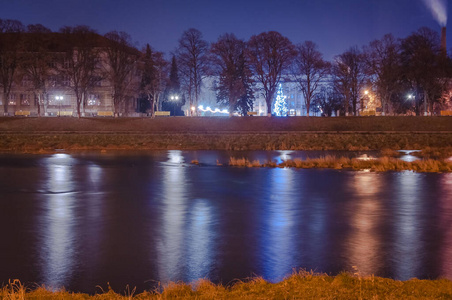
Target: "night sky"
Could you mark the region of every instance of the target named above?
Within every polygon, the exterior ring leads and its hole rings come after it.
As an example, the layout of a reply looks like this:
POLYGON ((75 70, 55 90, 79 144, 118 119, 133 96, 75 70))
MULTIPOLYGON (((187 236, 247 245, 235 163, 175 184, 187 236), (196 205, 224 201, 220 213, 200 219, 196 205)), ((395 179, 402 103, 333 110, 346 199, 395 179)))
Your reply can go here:
MULTIPOLYGON (((112 30, 124 31, 130 34, 140 49, 147 43, 157 50, 168 53, 174 50, 183 31, 192 27, 201 31, 208 42, 215 41, 222 33, 231 32, 240 38, 247 39, 252 35, 271 30, 278 31, 295 43, 311 40, 318 44, 326 59, 330 59, 353 45, 361 46, 388 33, 392 33, 397 37, 405 37, 422 26, 427 26, 440 32, 440 27, 422 0, 270 0, 228 0, 224 1, 212 0, 92 0, 0 0, 0 18, 21 20, 25 25, 39 23, 55 31, 65 25, 88 25, 102 34, 112 30)), ((452 44, 452 27, 448 32, 448 49, 452 44)))

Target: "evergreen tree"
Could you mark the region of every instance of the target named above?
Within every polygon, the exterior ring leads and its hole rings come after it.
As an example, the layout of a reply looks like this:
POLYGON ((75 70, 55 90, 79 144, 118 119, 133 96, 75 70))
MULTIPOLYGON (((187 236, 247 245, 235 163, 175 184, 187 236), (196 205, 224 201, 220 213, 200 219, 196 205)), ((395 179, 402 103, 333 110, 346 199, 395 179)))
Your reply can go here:
POLYGON ((254 98, 252 87, 252 75, 246 55, 246 43, 238 39, 232 34, 225 34, 219 38, 217 42, 212 44, 210 52, 212 53, 211 60, 213 74, 219 78, 214 88, 216 92, 217 102, 227 106, 231 117, 236 110, 244 116, 251 109, 254 98))
POLYGON ((180 90, 180 82, 179 80, 177 62, 175 56, 173 56, 172 59, 169 80, 165 90, 164 101, 162 105, 162 109, 166 111, 170 111, 171 115, 180 116, 184 116, 184 111, 183 113, 182 107, 185 103, 185 99, 180 90))
POLYGON ((274 105, 274 112, 276 116, 287 116, 288 111, 287 100, 286 102, 286 97, 283 92, 281 83, 280 85, 279 83, 279 89, 278 87, 276 99, 274 105))
POLYGON ((160 111, 162 106, 161 101, 161 95, 164 90, 163 86, 166 81, 166 67, 167 63, 163 57, 163 53, 159 52, 153 51, 151 47, 147 44, 144 57, 143 59, 144 63, 141 84, 141 91, 142 95, 140 103, 140 111, 148 111, 153 117, 155 110, 160 111))

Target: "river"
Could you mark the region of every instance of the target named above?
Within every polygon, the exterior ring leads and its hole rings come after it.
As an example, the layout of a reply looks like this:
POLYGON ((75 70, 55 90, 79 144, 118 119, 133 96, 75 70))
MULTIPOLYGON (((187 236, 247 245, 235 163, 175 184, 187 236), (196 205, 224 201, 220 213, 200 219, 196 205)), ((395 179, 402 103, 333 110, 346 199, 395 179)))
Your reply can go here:
POLYGON ((276 161, 296 157, 313 157, 331 153, 288 151, 229 152, 221 151, 173 151, 126 153, 59 153, 46 155, 0 154, 0 281, 7 284, 8 279, 19 279, 30 286, 43 285, 53 288, 64 287, 69 290, 92 293, 110 285, 114 290, 122 293, 128 285, 140 291, 154 288, 158 282, 180 281, 189 282, 202 278, 225 284, 252 276, 261 276, 275 283, 300 268, 334 275, 342 271, 358 272, 363 275, 372 274, 396 279, 452 277, 452 174, 432 174, 408 172, 375 172, 320 169, 245 168, 225 166, 230 156, 276 161), (196 159, 200 165, 191 164, 196 159))

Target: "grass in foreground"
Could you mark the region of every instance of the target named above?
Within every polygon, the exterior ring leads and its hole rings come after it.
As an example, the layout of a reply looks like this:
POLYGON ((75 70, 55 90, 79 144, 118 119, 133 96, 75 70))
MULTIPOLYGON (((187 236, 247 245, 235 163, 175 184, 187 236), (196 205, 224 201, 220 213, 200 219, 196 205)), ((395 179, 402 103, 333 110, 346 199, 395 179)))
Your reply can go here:
POLYGON ((229 166, 254 167, 278 167, 301 168, 319 168, 342 169, 381 171, 403 171, 407 170, 419 172, 452 172, 452 161, 428 159, 424 159, 411 162, 407 162, 396 158, 386 157, 375 159, 369 159, 365 160, 361 159, 330 156, 327 156, 318 158, 302 160, 300 159, 288 160, 278 164, 272 161, 262 163, 258 160, 250 161, 244 158, 237 158, 231 157, 229 161, 229 166))
POLYGON ((452 282, 446 279, 432 280, 423 280, 413 279, 406 281, 400 281, 372 276, 366 277, 344 273, 335 276, 331 276, 301 271, 295 273, 279 283, 270 283, 261 278, 254 278, 247 282, 240 281, 228 287, 214 284, 207 280, 200 280, 192 284, 178 283, 171 283, 164 287, 162 291, 145 292, 137 295, 128 290, 122 294, 117 293, 111 290, 92 296, 85 294, 62 291, 53 292, 41 287, 33 290, 28 289, 16 280, 0 289, 1 299, 126 299, 452 299, 452 282))

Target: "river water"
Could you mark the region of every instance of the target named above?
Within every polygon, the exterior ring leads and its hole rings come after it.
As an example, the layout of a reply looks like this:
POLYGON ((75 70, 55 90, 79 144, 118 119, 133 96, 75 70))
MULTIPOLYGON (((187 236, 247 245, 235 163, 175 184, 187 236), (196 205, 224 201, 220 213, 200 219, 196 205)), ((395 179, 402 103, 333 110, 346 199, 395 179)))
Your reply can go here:
POLYGON ((275 283, 300 268, 334 275, 344 270, 398 279, 452 277, 452 174, 431 174, 408 172, 389 172, 381 173, 320 169, 246 168, 224 166, 230 156, 276 161, 288 158, 325 155, 319 152, 268 151, 244 153, 233 153, 217 151, 162 151, 146 153, 87 153, 39 155, 0 155, 0 283, 19 278, 22 282, 91 293, 98 291, 97 284, 106 290, 108 282, 115 291, 123 292, 127 284, 140 290, 154 288, 158 282, 179 281, 190 282, 203 277, 226 285, 234 280, 257 275, 275 283), (199 165, 190 164, 192 160, 199 160, 199 165))

